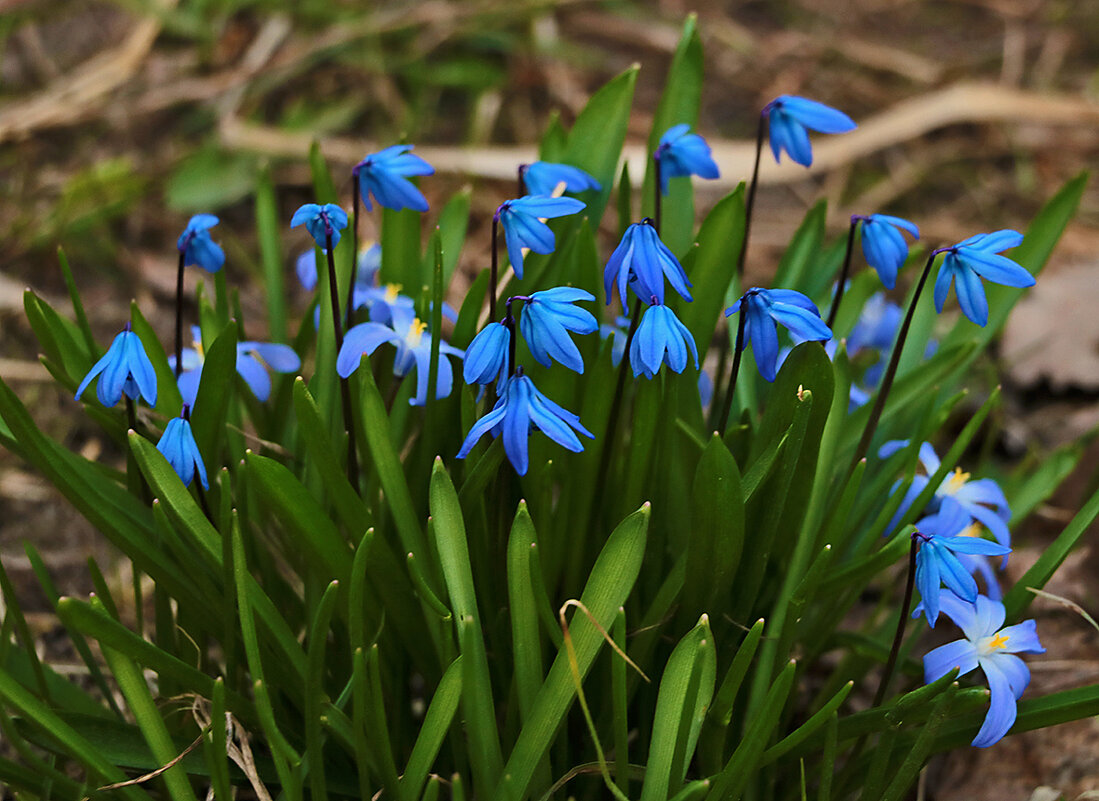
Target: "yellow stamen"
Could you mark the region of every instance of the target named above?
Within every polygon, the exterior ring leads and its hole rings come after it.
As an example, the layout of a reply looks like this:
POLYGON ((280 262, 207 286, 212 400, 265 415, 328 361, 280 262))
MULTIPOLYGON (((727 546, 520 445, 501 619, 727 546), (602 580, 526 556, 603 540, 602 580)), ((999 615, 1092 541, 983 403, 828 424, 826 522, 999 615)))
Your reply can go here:
POLYGON ((386 286, 385 300, 389 303, 395 303, 402 288, 400 284, 389 283, 386 286))
POLYGON ((406 341, 409 347, 414 348, 420 344, 423 334, 427 327, 426 323, 421 321, 415 317, 406 335, 406 341))
POLYGON ((1010 638, 1001 632, 992 637, 987 646, 987 651, 993 651, 1005 649, 1010 638))
POLYGON ((960 468, 955 468, 955 472, 948 480, 945 490, 947 493, 953 495, 967 483, 971 474, 967 472, 963 472, 960 468))
POLYGON ((981 524, 973 522, 958 534, 955 536, 970 537, 979 537, 981 533, 981 524))

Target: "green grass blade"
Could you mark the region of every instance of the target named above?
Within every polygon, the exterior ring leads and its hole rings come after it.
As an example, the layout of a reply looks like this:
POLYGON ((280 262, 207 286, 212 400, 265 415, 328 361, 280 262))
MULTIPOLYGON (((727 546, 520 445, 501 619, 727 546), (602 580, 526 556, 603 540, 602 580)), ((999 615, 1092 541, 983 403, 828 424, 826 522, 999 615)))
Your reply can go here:
POLYGON ((418 797, 456 713, 462 693, 463 674, 462 663, 463 657, 459 656, 447 669, 437 687, 430 703, 400 782, 400 801, 414 801, 418 797))
POLYGON ((284 343, 288 341, 286 292, 283 271, 283 259, 279 233, 282 229, 283 222, 278 218, 278 206, 270 168, 262 169, 256 191, 255 202, 256 226, 262 266, 267 307, 269 335, 270 341, 284 343))

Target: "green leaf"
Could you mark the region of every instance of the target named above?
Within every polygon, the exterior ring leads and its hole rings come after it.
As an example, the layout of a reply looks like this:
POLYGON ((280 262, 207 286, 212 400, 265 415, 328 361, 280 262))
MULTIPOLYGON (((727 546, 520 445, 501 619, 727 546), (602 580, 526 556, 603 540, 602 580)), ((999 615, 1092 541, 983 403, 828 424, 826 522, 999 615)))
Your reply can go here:
POLYGON ((748 632, 738 649, 726 673, 704 721, 700 759, 705 773, 712 774, 718 771, 724 759, 724 745, 738 693, 760 642, 765 624, 764 619, 758 619, 748 632))
POLYGON ((656 704, 649 755, 640 801, 662 801, 677 791, 682 783, 693 754, 703 719, 713 696, 716 674, 716 652, 707 616, 703 615, 697 626, 682 639, 673 651, 664 669, 656 704))
POLYGON ((543 681, 541 640, 539 636, 537 604, 534 586, 532 552, 537 546, 537 536, 525 501, 521 501, 513 522, 507 549, 507 573, 514 670, 521 723, 528 719, 535 696, 543 681))
MULTIPOLYGON (((565 648, 560 648, 503 770, 502 777, 492 796, 500 801, 521 801, 527 794, 537 765, 550 746, 577 693, 565 648)), ((631 591, 638 576, 645 547, 650 511, 646 503, 641 509, 627 517, 612 533, 593 567, 580 600, 603 630, 607 630, 631 591)), ((588 673, 604 643, 603 636, 584 615, 574 617, 570 630, 576 656, 576 667, 582 680, 588 673)))
POLYGON ((822 199, 812 206, 791 239, 778 266, 773 286, 786 289, 801 290, 805 281, 808 268, 819 252, 823 244, 827 211, 827 202, 822 199))
POLYGON ((221 462, 221 449, 226 433, 226 421, 230 404, 235 394, 236 382, 237 324, 231 321, 211 344, 207 353, 192 416, 192 428, 195 439, 209 474, 215 473, 221 462))
POLYGON ((436 458, 431 475, 430 504, 439 558, 459 633, 459 642, 463 657, 463 707, 471 749, 471 759, 477 785, 484 787, 496 786, 503 762, 496 725, 492 690, 484 641, 466 538, 466 530, 457 494, 440 458, 436 458))
POLYGON ((177 212, 193 213, 206 212, 228 206, 244 199, 255 190, 257 179, 256 159, 253 155, 225 151, 215 146, 208 146, 199 150, 180 163, 168 178, 165 190, 165 200, 168 207, 177 212))
POLYGON ((463 657, 459 656, 447 669, 435 690, 404 772, 400 780, 400 801, 416 801, 457 711, 462 693, 463 671, 462 665, 463 657))
POLYGON ((278 205, 270 168, 265 166, 260 176, 255 199, 255 210, 257 234, 263 271, 270 341, 285 344, 288 336, 286 294, 283 267, 283 257, 279 233, 284 226, 278 217, 278 205))

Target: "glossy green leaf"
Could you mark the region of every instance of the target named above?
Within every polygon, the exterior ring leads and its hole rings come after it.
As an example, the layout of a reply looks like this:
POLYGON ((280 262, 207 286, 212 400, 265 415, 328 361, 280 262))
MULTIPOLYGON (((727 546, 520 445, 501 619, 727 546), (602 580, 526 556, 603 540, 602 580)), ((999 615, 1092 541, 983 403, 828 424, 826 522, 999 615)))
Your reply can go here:
POLYGON ((460 655, 447 669, 435 690, 424 718, 404 772, 400 780, 400 798, 404 801, 414 801, 418 796, 452 723, 460 702, 463 679, 462 658, 460 655))

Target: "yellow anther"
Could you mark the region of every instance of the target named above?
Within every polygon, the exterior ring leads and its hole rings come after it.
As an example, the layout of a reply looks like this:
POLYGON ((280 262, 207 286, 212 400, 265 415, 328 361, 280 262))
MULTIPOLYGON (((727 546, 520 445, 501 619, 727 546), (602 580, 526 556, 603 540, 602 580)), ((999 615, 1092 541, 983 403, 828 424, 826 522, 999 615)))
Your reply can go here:
POLYGON ((415 317, 406 335, 406 341, 409 347, 415 348, 420 344, 423 334, 427 327, 426 323, 419 320, 420 319, 415 317))
POLYGON ((390 283, 386 285, 386 292, 385 294, 386 302, 391 303, 395 303, 403 286, 399 284, 390 283))
POLYGON ((954 494, 964 486, 968 481, 971 474, 967 472, 963 472, 960 468, 955 468, 955 470, 948 480, 945 490, 948 494, 954 494))
POLYGON ((974 522, 969 525, 955 536, 968 537, 979 537, 981 533, 981 524, 974 522))
POLYGON ((987 646, 988 651, 1004 650, 1010 638, 1001 632, 991 638, 987 646))

